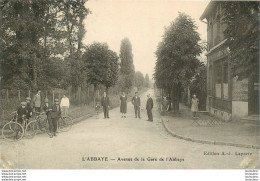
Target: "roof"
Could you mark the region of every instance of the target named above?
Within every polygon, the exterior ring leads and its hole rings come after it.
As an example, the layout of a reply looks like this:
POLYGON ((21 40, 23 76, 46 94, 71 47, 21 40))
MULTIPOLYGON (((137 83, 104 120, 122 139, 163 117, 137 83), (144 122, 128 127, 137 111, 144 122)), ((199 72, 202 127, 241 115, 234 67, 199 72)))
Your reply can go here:
POLYGON ((206 18, 208 17, 208 16, 212 11, 215 6, 215 5, 217 1, 210 1, 203 13, 200 18, 201 21, 206 18))

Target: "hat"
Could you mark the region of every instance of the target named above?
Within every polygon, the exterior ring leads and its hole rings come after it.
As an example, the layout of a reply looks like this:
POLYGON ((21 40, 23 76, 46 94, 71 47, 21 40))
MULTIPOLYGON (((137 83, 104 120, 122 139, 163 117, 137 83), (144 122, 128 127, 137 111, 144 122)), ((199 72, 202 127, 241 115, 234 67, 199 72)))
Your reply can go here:
POLYGON ((28 104, 25 102, 21 102, 21 103, 22 106, 26 106, 28 104))
POLYGON ((48 98, 45 98, 44 101, 46 103, 48 103, 48 98))
POLYGON ((59 102, 59 99, 54 99, 54 102, 59 102))
POLYGON ((31 101, 31 98, 30 97, 26 97, 26 101, 27 100, 31 101))

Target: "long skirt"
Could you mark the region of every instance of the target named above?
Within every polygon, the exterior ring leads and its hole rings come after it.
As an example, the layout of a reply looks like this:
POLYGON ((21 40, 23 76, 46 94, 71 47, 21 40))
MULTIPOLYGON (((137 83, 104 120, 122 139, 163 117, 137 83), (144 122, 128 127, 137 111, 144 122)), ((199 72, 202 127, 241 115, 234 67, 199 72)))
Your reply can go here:
POLYGON ((120 112, 122 113, 126 113, 127 111, 127 103, 123 101, 122 100, 120 107, 120 112))

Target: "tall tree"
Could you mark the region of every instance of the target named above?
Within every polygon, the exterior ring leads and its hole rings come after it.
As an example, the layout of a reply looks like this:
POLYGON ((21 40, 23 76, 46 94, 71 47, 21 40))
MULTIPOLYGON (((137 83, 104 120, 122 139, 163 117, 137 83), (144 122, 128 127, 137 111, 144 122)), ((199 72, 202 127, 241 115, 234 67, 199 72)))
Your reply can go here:
POLYGON ((179 16, 175 20, 169 27, 165 29, 162 42, 158 46, 156 53, 157 59, 154 77, 157 85, 166 90, 170 95, 172 100, 173 106, 172 105, 174 113, 179 113, 179 100, 181 89, 186 86, 190 84, 190 80, 195 74, 196 70, 199 65, 198 57, 202 51, 202 47, 199 43, 200 39, 199 34, 196 29, 197 27, 191 17, 183 13, 179 13, 179 16))
POLYGON ((24 1, 18 0, 13 0, 9 1, 3 1, 1 8, 1 45, 2 51, 1 62, 3 81, 5 87, 14 87, 18 88, 20 86, 24 88, 33 86, 32 87, 36 88, 37 84, 40 61, 42 57, 43 48, 40 46, 39 42, 43 32, 43 28, 42 24, 47 1, 25 0, 24 1), (17 85, 15 83, 16 81, 23 82, 23 85, 17 85))
MULTIPOLYGON (((97 88, 98 85, 107 83, 108 70, 109 66, 108 55, 109 48, 108 50, 108 45, 104 43, 100 43, 94 42, 93 44, 89 45, 86 49, 86 51, 83 56, 84 66, 87 76, 87 80, 90 84, 94 85, 94 92, 96 92, 97 88)), ((94 97, 94 106, 95 104, 95 95, 94 97)), ((112 74, 108 76, 112 76, 112 74)), ((106 85, 109 86, 108 84, 106 85)))
POLYGON ((121 61, 120 68, 120 85, 121 89, 125 91, 129 91, 133 86, 135 70, 133 62, 132 46, 130 40, 127 38, 125 38, 121 41, 120 52, 119 56, 121 61))

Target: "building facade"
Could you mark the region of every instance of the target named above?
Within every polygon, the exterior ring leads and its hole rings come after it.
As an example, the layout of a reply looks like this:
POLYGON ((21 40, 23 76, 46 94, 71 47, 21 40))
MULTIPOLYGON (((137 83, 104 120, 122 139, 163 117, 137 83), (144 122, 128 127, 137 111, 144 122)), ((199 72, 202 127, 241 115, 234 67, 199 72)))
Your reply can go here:
POLYGON ((224 31, 227 26, 223 21, 223 7, 221 1, 211 1, 199 19, 207 24, 207 39, 209 51, 207 53, 207 109, 211 114, 216 116, 226 121, 236 121, 249 116, 254 115, 259 113, 258 101, 259 99, 258 80, 254 80, 253 87, 249 85, 248 78, 240 80, 238 76, 232 76, 230 63, 228 60, 228 48, 226 44, 226 40, 224 36, 224 31))

